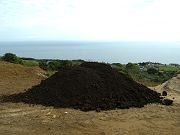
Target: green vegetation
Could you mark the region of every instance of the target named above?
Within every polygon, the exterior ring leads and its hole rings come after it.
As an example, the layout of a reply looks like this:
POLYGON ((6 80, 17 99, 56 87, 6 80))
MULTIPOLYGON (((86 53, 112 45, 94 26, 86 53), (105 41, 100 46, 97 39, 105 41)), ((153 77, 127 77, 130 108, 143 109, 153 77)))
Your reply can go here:
POLYGON ((158 63, 146 62, 142 62, 144 63, 129 63, 125 65, 120 64, 116 63, 111 64, 120 71, 119 72, 123 73, 129 76, 135 80, 136 81, 150 86, 157 85, 164 82, 168 80, 177 74, 180 73, 180 65, 176 64, 169 64, 169 65, 158 63))
MULTIPOLYGON (((136 81, 146 85, 151 86, 157 85, 166 81, 167 80, 180 73, 180 65, 176 64, 168 64, 170 65, 165 64, 148 62, 145 62, 141 63, 131 63, 125 64, 115 63, 111 64, 112 67, 117 69, 120 72, 130 77, 136 81)), ((0 57, 0 61, 1 60, 17 64, 21 64, 21 65, 33 67, 34 66, 38 66, 47 72, 47 76, 50 76, 60 69, 63 68, 68 67, 77 66, 86 61, 82 60, 62 60, 44 59, 24 58, 20 58, 15 55, 16 54, 11 53, 7 53, 0 57)))
POLYGON ((11 53, 7 53, 5 54, 1 57, 0 58, 1 61, 4 61, 16 64, 20 64, 26 66, 32 67, 35 66, 39 66, 39 62, 38 61, 34 59, 22 58, 16 56, 15 54, 11 53))
POLYGON ((72 62, 67 60, 53 60, 49 61, 47 60, 43 60, 39 62, 39 67, 45 70, 56 71, 62 68, 67 67, 71 67, 72 66, 72 62))
POLYGON ((30 67, 39 66, 39 62, 36 60, 22 60, 22 65, 30 67))
POLYGON ((57 71, 62 68, 68 67, 77 66, 84 62, 83 60, 58 60, 47 59, 43 60, 38 60, 39 64, 39 67, 43 69, 43 70, 50 71, 57 71))
POLYGON ((5 53, 7 54, 3 54, 5 55, 0 58, 4 61, 13 63, 18 64, 22 64, 22 60, 15 55, 16 54, 10 53, 5 53))

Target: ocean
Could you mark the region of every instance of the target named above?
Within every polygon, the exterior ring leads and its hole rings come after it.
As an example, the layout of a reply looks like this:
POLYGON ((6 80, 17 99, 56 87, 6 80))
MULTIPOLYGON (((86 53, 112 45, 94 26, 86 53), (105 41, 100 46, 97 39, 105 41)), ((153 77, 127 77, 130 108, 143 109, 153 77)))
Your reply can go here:
POLYGON ((165 63, 165 64, 174 63, 180 64, 180 43, 171 43, 149 42, 98 42, 68 41, 25 41, 21 42, 0 42, 0 57, 5 53, 10 52, 15 54, 20 57, 26 57, 42 59, 57 59, 72 60, 79 59, 91 61, 95 61, 113 63, 117 63, 140 62, 148 62, 146 61, 165 63))

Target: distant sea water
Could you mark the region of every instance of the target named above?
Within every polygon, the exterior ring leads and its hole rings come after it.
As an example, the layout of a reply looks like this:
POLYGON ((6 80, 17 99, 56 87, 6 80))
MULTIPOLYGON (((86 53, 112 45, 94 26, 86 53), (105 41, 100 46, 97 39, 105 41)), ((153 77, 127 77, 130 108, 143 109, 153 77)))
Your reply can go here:
POLYGON ((164 63, 168 64, 169 63, 176 63, 180 64, 180 43, 169 43, 147 42, 76 42, 78 41, 72 42, 68 42, 42 41, 44 42, 36 41, 31 41, 27 42, 0 42, 0 55, 2 56, 4 53, 9 52, 15 53, 17 55, 21 57, 26 57, 42 59, 66 59, 70 60, 81 59, 90 61, 94 61, 114 63, 118 63, 139 62, 147 62, 147 61, 164 63))

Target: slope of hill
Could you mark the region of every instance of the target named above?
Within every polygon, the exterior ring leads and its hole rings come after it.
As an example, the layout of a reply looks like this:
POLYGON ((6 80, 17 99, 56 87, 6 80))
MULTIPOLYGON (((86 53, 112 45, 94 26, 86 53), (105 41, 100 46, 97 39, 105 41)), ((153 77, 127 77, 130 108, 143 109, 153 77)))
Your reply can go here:
POLYGON ((161 93, 162 91, 166 91, 168 93, 167 97, 174 100, 175 103, 178 103, 176 102, 180 103, 180 74, 178 74, 178 75, 169 80, 164 83, 160 85, 155 87, 154 89, 159 92, 161 93))
POLYGON ((180 93, 180 74, 179 74, 175 77, 174 77, 171 79, 167 81, 161 85, 157 86, 156 88, 159 90, 163 91, 164 90, 168 92, 176 92, 180 93))
POLYGON ((2 62, 0 61, 0 95, 3 94, 9 94, 21 92, 23 90, 29 88, 33 85, 37 84, 38 83, 43 79, 45 78, 45 72, 41 69, 37 67, 32 67, 34 68, 29 67, 25 67, 21 65, 4 62, 2 62))

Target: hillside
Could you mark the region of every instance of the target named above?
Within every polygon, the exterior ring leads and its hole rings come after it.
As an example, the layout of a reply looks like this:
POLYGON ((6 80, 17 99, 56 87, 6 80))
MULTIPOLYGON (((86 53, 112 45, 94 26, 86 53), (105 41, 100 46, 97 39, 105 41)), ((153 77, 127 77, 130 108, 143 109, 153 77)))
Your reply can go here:
POLYGON ((164 90, 168 92, 176 92, 180 93, 180 74, 178 74, 178 75, 167 81, 161 85, 157 86, 156 88, 162 91, 164 90))
POLYGON ((166 91, 168 94, 168 98, 173 99, 174 99, 174 102, 177 103, 177 102, 180 103, 180 74, 178 74, 178 75, 167 81, 160 85, 155 87, 154 89, 158 91, 159 92, 166 91))
POLYGON ((0 61, 0 95, 3 94, 9 94, 21 92, 23 90, 29 88, 33 85, 37 84, 38 83, 43 79, 45 78, 45 71, 44 71, 38 67, 32 67, 34 68, 29 67, 25 67, 21 65, 4 62, 0 61))

